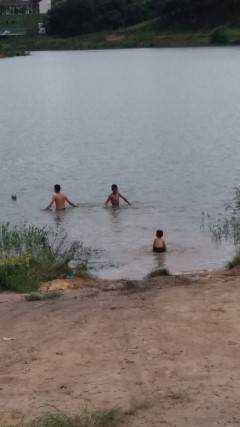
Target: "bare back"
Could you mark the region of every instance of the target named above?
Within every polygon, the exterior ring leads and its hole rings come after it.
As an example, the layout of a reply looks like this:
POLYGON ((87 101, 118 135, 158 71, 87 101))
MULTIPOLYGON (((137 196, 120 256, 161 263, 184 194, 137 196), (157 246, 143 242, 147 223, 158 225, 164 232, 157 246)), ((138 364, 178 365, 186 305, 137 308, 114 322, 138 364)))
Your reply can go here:
POLYGON ((65 203, 67 198, 65 194, 60 192, 58 193, 57 193, 53 196, 53 200, 55 203, 57 211, 58 210, 64 209, 65 207, 65 203))
POLYGON ((164 248, 166 247, 165 240, 164 241, 163 237, 159 238, 155 238, 154 241, 153 246, 156 248, 164 248))

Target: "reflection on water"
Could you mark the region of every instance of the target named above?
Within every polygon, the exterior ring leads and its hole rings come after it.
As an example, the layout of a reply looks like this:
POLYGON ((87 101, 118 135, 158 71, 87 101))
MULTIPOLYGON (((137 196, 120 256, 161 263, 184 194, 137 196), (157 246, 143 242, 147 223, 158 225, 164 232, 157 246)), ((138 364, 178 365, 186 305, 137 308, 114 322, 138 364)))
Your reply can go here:
POLYGON ((158 268, 162 268, 166 266, 166 253, 153 253, 154 258, 155 260, 155 264, 157 267, 158 268))
POLYGON ((53 210, 55 211, 51 211, 52 216, 55 224, 57 228, 58 228, 64 225, 65 217, 66 215, 65 210, 53 210))
POLYGON ((112 224, 119 225, 120 225, 120 220, 121 220, 120 216, 123 209, 124 208, 116 207, 108 207, 104 209, 106 209, 112 221, 112 224))
POLYGON ((196 49, 147 49, 87 52, 37 52, 28 57, 1 60, 1 79, 0 96, 1 136, 0 153, 2 161, 0 172, 1 184, 1 202, 0 221, 23 222, 27 220, 35 224, 62 227, 68 234, 70 239, 83 241, 85 246, 98 249, 91 257, 91 267, 102 277, 142 277, 158 266, 164 265, 172 272, 196 269, 209 269, 224 265, 232 255, 232 247, 226 243, 215 247, 206 229, 200 230, 202 212, 213 214, 222 210, 223 201, 228 199, 233 187, 239 184, 240 128, 239 78, 240 70, 239 48, 202 48, 196 49), (67 208, 64 212, 43 212, 39 210, 48 204, 53 186, 57 182, 61 184, 64 192, 79 205, 78 209, 67 208), (130 200, 133 206, 121 205, 119 209, 103 208, 112 182, 117 183, 121 192, 130 200), (152 242, 157 229, 163 229, 169 251, 160 257, 152 253, 152 242), (17 194, 17 201, 12 203, 11 194, 17 194))

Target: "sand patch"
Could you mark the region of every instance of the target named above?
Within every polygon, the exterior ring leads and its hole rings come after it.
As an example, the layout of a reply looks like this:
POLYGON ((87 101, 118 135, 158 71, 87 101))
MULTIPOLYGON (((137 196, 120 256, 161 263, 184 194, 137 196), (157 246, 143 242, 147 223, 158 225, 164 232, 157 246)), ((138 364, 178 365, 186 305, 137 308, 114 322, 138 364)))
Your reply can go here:
POLYGON ((86 280, 79 278, 73 278, 71 279, 58 279, 51 281, 46 282, 41 285, 40 290, 46 292, 46 291, 50 291, 70 289, 75 289, 88 287, 95 286, 96 284, 94 280, 86 280))

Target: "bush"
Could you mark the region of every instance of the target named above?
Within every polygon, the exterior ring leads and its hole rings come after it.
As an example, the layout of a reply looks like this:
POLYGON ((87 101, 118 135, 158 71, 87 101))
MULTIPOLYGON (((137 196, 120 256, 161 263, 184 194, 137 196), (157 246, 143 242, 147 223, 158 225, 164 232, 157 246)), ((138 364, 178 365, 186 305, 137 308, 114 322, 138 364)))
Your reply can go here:
POLYGON ((75 274, 79 276, 87 274, 87 252, 83 247, 81 242, 75 241, 71 243, 68 242, 67 234, 60 230, 54 230, 50 228, 24 225, 19 227, 12 227, 8 224, 2 224, 0 227, 0 290, 16 291, 21 292, 29 292, 37 289, 41 282, 63 277, 65 275, 70 275, 75 274))
POLYGON ((230 39, 226 28, 222 26, 220 27, 218 27, 213 30, 210 35, 210 43, 214 45, 227 45, 230 43, 230 39))
POLYGON ((159 268, 154 270, 150 273, 149 273, 148 277, 153 278, 153 277, 164 276, 169 276, 170 274, 167 268, 159 268))

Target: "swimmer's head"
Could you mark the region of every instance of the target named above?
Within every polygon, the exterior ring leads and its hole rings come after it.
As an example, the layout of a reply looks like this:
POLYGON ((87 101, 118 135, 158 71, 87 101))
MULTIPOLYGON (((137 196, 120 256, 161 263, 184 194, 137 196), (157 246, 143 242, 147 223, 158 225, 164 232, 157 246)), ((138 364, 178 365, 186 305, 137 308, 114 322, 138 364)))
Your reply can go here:
POLYGON ((113 192, 113 193, 117 193, 118 191, 118 186, 115 184, 114 183, 111 187, 111 188, 113 192))
POLYGON ((163 236, 163 231, 161 230, 157 230, 156 235, 158 238, 164 237, 163 236))
POLYGON ((61 186, 59 184, 55 184, 54 186, 54 190, 57 194, 58 193, 61 191, 61 186))

